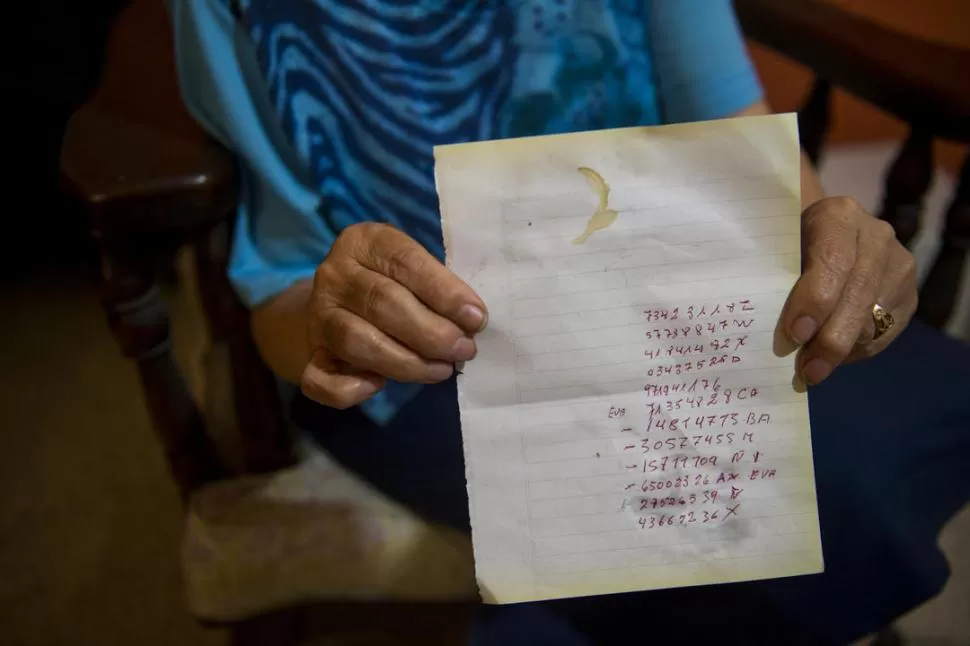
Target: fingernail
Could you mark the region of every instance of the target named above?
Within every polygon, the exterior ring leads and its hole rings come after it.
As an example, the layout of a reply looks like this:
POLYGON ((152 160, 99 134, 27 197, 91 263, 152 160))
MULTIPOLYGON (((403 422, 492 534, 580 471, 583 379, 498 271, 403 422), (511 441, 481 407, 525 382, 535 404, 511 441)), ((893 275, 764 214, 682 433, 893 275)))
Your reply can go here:
POLYGON ((460 323, 466 330, 477 331, 483 330, 487 324, 487 314, 479 307, 472 305, 464 305, 459 312, 460 323))
POLYGON ((431 382, 438 382, 443 381, 449 378, 453 371, 453 364, 441 362, 432 362, 428 364, 427 375, 427 379, 431 382))
POLYGON ((471 339, 467 337, 461 337, 455 344, 452 351, 452 356, 455 361, 466 361, 472 359, 475 355, 477 350, 475 342, 471 339))
POLYGON ((781 326, 776 326, 773 338, 773 351, 776 356, 781 357, 785 357, 789 355, 798 348, 798 344, 792 341, 788 334, 784 333, 780 327, 781 326))
POLYGON ((801 394, 807 392, 807 386, 802 378, 796 373, 793 377, 792 382, 792 387, 795 392, 801 394))
POLYGON ((357 386, 358 395, 362 398, 368 398, 380 390, 380 386, 372 380, 361 378, 357 386))
POLYGON ((817 328, 817 323, 812 317, 804 316, 797 319, 792 326, 791 332, 792 338, 797 344, 806 344, 814 335, 817 328))
POLYGON ((820 358, 814 358, 806 363, 802 370, 802 374, 805 381, 810 385, 815 385, 820 383, 830 375, 832 368, 828 362, 820 358))

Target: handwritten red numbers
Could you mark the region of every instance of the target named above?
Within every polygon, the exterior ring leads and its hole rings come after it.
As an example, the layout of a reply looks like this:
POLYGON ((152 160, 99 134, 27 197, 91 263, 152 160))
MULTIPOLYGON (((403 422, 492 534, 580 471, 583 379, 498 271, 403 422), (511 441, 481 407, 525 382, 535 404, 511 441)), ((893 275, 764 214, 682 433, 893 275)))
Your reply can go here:
POLYGON ((656 308, 643 310, 643 317, 647 322, 662 321, 692 320, 729 314, 754 311, 755 307, 748 298, 724 303, 711 303, 691 304, 684 307, 664 308, 656 308))
POLYGON ((764 399, 761 387, 751 380, 758 364, 751 365, 751 353, 764 350, 765 321, 759 326, 760 312, 750 298, 718 302, 697 302, 642 310, 646 346, 643 352, 645 413, 611 406, 606 417, 612 420, 622 418, 621 442, 617 442, 618 470, 626 475, 620 511, 634 515, 641 529, 699 526, 732 522, 741 515, 744 492, 756 483, 778 477, 775 469, 765 465, 765 455, 754 445, 756 437, 771 434, 757 428, 772 424, 771 397, 764 399))

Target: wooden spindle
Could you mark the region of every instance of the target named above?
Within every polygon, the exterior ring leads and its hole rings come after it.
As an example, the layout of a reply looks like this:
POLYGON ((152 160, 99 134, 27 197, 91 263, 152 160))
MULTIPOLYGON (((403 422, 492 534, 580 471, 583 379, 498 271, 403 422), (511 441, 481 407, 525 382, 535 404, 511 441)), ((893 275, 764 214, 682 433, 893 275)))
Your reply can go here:
POLYGON ((798 115, 799 130, 802 147, 811 161, 817 166, 819 161, 823 142, 830 125, 831 109, 831 85, 826 79, 817 78, 810 93, 799 110, 798 115))
POLYGON ((100 242, 102 303, 114 336, 125 355, 135 361, 154 429, 163 447, 167 461, 183 499, 193 490, 226 474, 205 431, 202 418, 172 354, 170 341, 168 310, 160 289, 153 279, 149 259, 129 251, 134 245, 122 243, 108 244, 102 238, 100 242))
POLYGON ((963 163, 955 195, 946 215, 941 249, 920 292, 920 303, 916 316, 921 320, 937 328, 943 328, 952 314, 961 289, 961 281, 970 245, 970 153, 963 163))
POLYGON ((883 201, 879 216, 892 225, 900 242, 907 246, 919 230, 924 196, 931 183, 933 171, 933 158, 932 139, 928 134, 914 129, 900 150, 886 175, 883 201))

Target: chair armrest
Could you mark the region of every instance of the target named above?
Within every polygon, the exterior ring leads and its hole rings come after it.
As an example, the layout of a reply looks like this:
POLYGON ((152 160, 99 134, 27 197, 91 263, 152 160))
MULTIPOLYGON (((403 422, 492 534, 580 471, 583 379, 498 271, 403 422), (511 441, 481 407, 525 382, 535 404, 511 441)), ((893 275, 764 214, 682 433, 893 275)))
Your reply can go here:
POLYGON ((95 101, 81 108, 70 120, 62 149, 61 168, 66 188, 89 206, 95 235, 113 238, 187 232, 211 227, 229 216, 234 207, 236 196, 233 160, 229 153, 199 132, 194 138, 171 134, 156 127, 133 122, 122 116, 108 112, 95 101))
POLYGON ((227 277, 230 232, 237 198, 234 158, 198 126, 181 103, 174 60, 173 40, 164 0, 132 0, 119 15, 110 33, 101 82, 91 101, 75 113, 68 125, 61 153, 61 176, 66 188, 85 204, 100 254, 102 302, 116 339, 126 355, 136 361, 154 426, 183 495, 229 472, 213 444, 171 352, 167 308, 156 283, 154 262, 159 252, 187 245, 195 246, 203 307, 213 344, 226 344, 246 469, 267 470, 287 465, 293 455, 273 377, 259 359, 249 333, 247 311, 236 298, 227 277))
POLYGON ((737 15, 746 36, 814 70, 818 76, 837 85, 930 134, 960 141, 970 141, 970 84, 965 81, 970 64, 970 50, 915 38, 865 19, 831 4, 817 0, 734 0, 737 15))

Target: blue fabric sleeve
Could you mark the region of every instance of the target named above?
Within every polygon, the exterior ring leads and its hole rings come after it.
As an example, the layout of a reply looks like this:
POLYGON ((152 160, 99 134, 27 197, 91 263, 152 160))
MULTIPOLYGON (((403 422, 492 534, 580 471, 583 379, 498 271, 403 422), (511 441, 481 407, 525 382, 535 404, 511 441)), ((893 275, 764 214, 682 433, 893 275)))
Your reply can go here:
POLYGON ((663 118, 666 123, 675 123, 723 118, 750 106, 762 98, 761 86, 749 58, 730 0, 648 0, 650 8, 648 23, 648 38, 663 118))
POLYGON ((335 235, 316 214, 320 196, 301 179, 301 168, 271 112, 268 95, 259 72, 251 41, 237 26, 225 3, 214 0, 172 0, 171 5, 176 42, 178 74, 184 101, 195 118, 237 156, 240 165, 241 187, 239 210, 230 262, 230 279, 243 301, 251 307, 270 299, 301 279, 311 277, 331 245, 335 235))
MULTIPOLYGON (((176 39, 177 63, 183 99, 195 118, 238 157, 242 184, 229 270, 231 282, 244 302, 251 308, 272 298, 299 280, 311 277, 333 243, 335 234, 317 213, 320 197, 301 176, 305 172, 274 116, 250 38, 240 30, 225 3, 218 0, 170 0, 176 39)), ((392 383, 360 406, 375 423, 385 424, 422 386, 392 383)))

